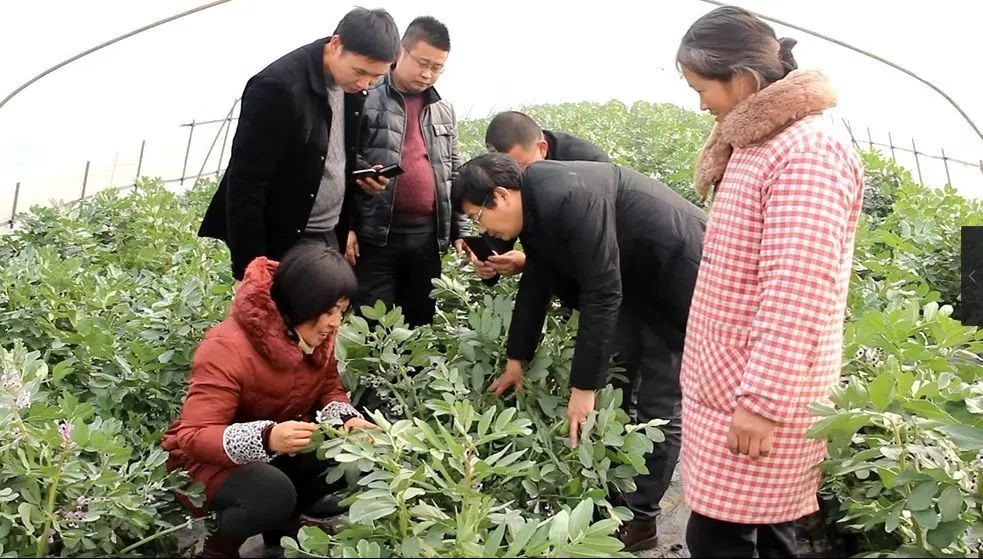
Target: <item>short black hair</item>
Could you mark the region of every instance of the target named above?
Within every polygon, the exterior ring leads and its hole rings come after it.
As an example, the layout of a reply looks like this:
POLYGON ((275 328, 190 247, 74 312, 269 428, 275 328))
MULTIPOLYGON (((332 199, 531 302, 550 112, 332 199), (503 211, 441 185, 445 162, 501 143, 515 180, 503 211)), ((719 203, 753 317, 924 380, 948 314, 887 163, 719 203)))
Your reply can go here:
POLYGON ((340 299, 345 298, 352 299, 357 293, 358 288, 355 275, 345 258, 337 251, 319 243, 302 242, 289 250, 280 261, 273 278, 270 294, 288 327, 293 327, 316 318, 334 308, 340 299))
POLYGON ((396 60, 399 47, 399 37, 397 25, 391 15, 384 9, 368 9, 356 7, 345 15, 339 23, 334 33, 340 39, 343 49, 353 53, 362 55, 374 60, 386 62, 392 62, 396 60))
POLYGON ((490 122, 487 128, 485 136, 486 147, 491 151, 506 153, 513 149, 516 145, 526 146, 543 138, 543 132, 539 124, 526 114, 515 111, 505 111, 497 114, 490 122))
POLYGON ((488 153, 475 157, 462 166, 452 186, 452 202, 458 212, 463 212, 463 202, 467 201, 475 205, 483 205, 490 208, 495 208, 495 202, 491 194, 496 187, 503 187, 512 190, 521 190, 523 179, 522 172, 516 162, 510 157, 501 153, 488 153))
POLYGON ((402 39, 402 46, 407 50, 411 50, 418 42, 422 41, 441 51, 450 52, 450 39, 447 27, 440 21, 430 16, 421 16, 416 18, 410 23, 405 32, 402 39))

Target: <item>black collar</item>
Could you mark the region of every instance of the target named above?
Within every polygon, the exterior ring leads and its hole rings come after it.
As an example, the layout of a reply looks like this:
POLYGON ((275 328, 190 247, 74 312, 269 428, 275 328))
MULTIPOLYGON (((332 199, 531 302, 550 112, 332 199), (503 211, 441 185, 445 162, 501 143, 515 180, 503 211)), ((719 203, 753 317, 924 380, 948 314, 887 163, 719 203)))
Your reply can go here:
MULTIPOLYGON (((402 98, 404 94, 397 89, 396 88, 393 82, 392 73, 390 72, 383 77, 377 87, 388 87, 387 91, 391 94, 394 94, 402 98)), ((432 85, 421 93, 424 97, 424 105, 430 105, 443 99, 432 85)))

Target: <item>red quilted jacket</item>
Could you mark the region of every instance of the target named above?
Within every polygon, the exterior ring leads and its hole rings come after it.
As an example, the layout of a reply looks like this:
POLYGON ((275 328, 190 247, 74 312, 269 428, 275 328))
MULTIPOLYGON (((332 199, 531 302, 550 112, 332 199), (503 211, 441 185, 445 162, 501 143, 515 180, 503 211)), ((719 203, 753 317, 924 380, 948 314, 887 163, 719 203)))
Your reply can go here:
POLYGON ((205 484, 207 500, 203 509, 194 508, 184 497, 181 501, 199 515, 205 512, 216 489, 229 474, 243 464, 254 461, 268 461, 274 457, 262 446, 262 431, 273 423, 291 420, 314 421, 318 411, 323 409, 338 416, 357 415, 341 385, 334 355, 335 337, 327 339, 310 355, 305 355, 292 338, 269 293, 277 263, 260 256, 250 264, 239 287, 229 316, 207 333, 194 356, 189 387, 180 415, 163 436, 162 447, 171 454, 166 467, 186 469, 195 481, 205 484))

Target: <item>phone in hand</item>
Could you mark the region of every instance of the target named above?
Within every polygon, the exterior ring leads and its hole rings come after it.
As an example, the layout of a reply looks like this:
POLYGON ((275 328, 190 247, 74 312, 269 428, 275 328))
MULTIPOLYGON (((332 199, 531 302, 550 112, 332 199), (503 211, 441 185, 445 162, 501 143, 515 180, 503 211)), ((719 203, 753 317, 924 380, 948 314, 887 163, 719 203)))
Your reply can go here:
POLYGON ((377 174, 381 177, 392 179, 404 173, 404 169, 400 167, 399 163, 395 163, 381 168, 377 170, 377 174))
POLYGON ((482 262, 487 261, 490 256, 494 255, 494 251, 489 245, 484 237, 480 236, 467 236, 462 238, 473 254, 482 262))
POLYGON ((383 177, 391 179, 403 173, 405 171, 396 163, 376 169, 372 168, 356 170, 352 172, 352 176, 357 180, 368 178, 379 179, 377 178, 383 177))

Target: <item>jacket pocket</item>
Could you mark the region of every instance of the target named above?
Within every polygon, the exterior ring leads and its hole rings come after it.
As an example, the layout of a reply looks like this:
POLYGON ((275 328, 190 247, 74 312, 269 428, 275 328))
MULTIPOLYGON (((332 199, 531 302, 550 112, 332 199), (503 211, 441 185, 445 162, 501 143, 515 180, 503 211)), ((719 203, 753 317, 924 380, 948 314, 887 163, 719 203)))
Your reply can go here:
POLYGON ((736 406, 736 393, 748 360, 748 346, 749 332, 748 328, 720 324, 711 322, 699 342, 697 358, 698 374, 698 398, 711 408, 731 414, 736 406))
POLYGON ((452 124, 434 123, 432 126, 434 141, 434 146, 441 160, 447 161, 451 160, 454 131, 452 124))

